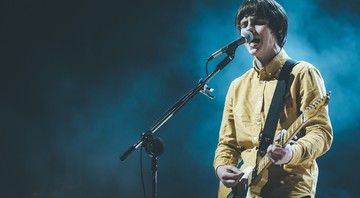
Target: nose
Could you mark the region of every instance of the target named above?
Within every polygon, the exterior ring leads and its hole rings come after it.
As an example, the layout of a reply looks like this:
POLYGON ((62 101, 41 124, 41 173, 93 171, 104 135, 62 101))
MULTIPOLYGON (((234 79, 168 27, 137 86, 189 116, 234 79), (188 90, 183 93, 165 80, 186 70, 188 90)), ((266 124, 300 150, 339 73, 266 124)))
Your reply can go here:
POLYGON ((253 23, 248 23, 247 28, 246 26, 245 30, 250 32, 253 33, 254 33, 255 30, 253 25, 251 24, 253 23))
POLYGON ((244 32, 251 32, 254 36, 255 31, 254 27, 249 25, 246 27, 241 29, 241 34, 244 32))

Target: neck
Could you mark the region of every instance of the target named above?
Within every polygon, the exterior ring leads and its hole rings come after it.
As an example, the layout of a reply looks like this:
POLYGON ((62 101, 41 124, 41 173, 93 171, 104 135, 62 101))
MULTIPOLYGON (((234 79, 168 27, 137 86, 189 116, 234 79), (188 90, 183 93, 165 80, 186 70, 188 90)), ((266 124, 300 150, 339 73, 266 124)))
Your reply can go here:
POLYGON ((281 51, 281 48, 278 46, 276 46, 272 52, 268 55, 263 57, 257 56, 255 56, 255 60, 256 64, 258 67, 260 69, 264 67, 281 51))

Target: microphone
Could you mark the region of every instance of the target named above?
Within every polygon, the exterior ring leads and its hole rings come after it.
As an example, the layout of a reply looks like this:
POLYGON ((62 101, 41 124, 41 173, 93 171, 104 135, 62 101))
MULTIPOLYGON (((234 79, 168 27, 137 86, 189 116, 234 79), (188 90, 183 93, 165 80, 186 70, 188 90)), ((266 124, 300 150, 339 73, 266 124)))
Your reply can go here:
POLYGON ((208 61, 209 61, 215 58, 224 53, 227 53, 233 51, 240 45, 251 42, 253 39, 253 35, 252 33, 248 31, 244 31, 241 35, 242 36, 238 39, 234 41, 220 49, 213 53, 207 60, 208 61))

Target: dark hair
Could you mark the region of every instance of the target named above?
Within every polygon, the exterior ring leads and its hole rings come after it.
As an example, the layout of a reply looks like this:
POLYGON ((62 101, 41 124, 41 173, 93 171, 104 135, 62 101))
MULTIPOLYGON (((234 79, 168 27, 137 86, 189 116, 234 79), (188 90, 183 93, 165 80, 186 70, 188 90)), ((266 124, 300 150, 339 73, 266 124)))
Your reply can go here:
POLYGON ((240 31, 241 29, 240 22, 244 17, 251 16, 255 16, 261 18, 268 19, 269 23, 268 25, 270 29, 274 32, 277 38, 279 46, 283 47, 286 41, 286 38, 288 26, 288 18, 286 13, 283 7, 278 3, 274 0, 249 0, 241 4, 237 12, 235 20, 235 24, 236 28, 240 31))

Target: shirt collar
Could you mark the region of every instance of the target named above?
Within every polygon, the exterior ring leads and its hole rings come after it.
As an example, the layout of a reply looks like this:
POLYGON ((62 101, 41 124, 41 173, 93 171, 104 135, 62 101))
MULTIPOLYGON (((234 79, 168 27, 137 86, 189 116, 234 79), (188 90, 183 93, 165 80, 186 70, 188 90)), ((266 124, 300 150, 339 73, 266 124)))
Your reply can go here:
POLYGON ((259 79, 264 81, 265 80, 270 80, 277 79, 279 76, 281 70, 287 59, 289 59, 289 57, 283 48, 281 51, 266 65, 263 68, 259 69, 257 65, 255 59, 253 62, 253 67, 258 74, 259 79))

